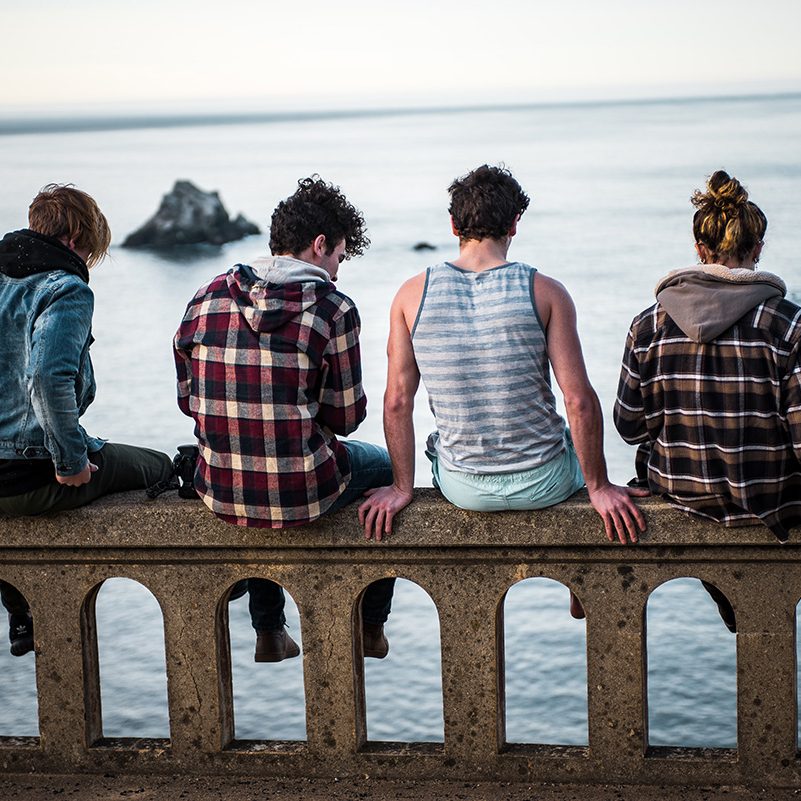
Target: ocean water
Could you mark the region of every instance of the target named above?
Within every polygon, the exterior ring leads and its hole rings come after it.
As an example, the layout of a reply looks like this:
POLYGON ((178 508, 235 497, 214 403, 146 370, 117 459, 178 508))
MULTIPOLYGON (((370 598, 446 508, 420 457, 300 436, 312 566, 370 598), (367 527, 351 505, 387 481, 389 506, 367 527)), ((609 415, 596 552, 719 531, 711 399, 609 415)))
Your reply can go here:
MULTIPOLYGON (((117 242, 147 218, 176 179, 190 179, 205 189, 218 189, 231 214, 241 211, 266 231, 275 203, 292 192, 297 179, 316 172, 339 185, 365 213, 373 245, 364 257, 342 265, 339 285, 360 307, 368 417, 356 436, 380 444, 388 308, 399 284, 431 263, 455 256, 456 244, 448 224, 446 188, 453 178, 484 162, 507 164, 533 199, 509 254, 564 282, 575 301, 588 370, 607 417, 605 445, 611 477, 623 483, 632 475, 633 451, 619 440, 610 422, 624 338, 631 318, 652 301, 653 285, 666 271, 694 263, 689 196, 714 169, 724 168, 741 179, 767 215, 769 226, 761 268, 783 275, 795 300, 801 298, 801 150, 801 96, 534 107, 165 128, 0 135, 0 226, 4 231, 26 226, 26 206, 41 185, 69 181, 92 193, 108 216, 117 242), (422 239, 437 246, 434 253, 415 253, 411 247, 422 239)), ((96 298, 93 356, 100 391, 83 424, 94 435, 167 450, 192 439, 192 424, 175 407, 171 338, 191 294, 211 277, 267 251, 265 234, 217 248, 198 247, 168 254, 112 248, 110 258, 91 274, 96 298)), ((648 604, 650 735, 653 744, 731 746, 736 743, 734 643, 698 582, 690 577, 659 587, 648 604)), ((511 588, 506 605, 507 739, 512 742, 586 743, 586 669, 584 624, 569 619, 565 587, 536 579, 511 588)), ((97 605, 105 733, 110 736, 167 736, 166 686, 158 604, 142 586, 117 578, 102 588, 97 605)), ((436 740, 443 738, 437 612, 425 591, 401 581, 388 630, 393 649, 387 661, 367 661, 368 733, 371 739, 436 740)), ((258 666, 252 662, 253 635, 243 600, 232 604, 230 616, 237 738, 301 739, 305 736, 301 660, 258 666)), ((33 656, 17 660, 0 650, 0 735, 37 733, 33 656)), ((419 485, 431 484, 421 446, 432 424, 422 389, 415 409, 419 485)), ((302 639, 302 625, 293 614, 290 631, 302 639)))

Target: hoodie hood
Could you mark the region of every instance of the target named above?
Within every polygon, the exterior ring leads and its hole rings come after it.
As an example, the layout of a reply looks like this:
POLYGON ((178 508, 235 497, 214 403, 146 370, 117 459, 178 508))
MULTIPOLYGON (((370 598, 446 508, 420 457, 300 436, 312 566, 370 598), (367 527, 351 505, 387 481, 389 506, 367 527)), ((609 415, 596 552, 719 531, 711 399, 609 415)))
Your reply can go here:
POLYGON ((88 284, 89 280, 89 271, 85 262, 75 253, 57 239, 26 229, 5 234, 0 243, 0 273, 12 278, 22 278, 55 270, 61 270, 76 275, 88 284))
POLYGON ((722 265, 713 264, 696 266, 671 272, 659 281, 655 290, 656 298, 668 314, 688 338, 698 343, 710 342, 735 323, 747 313, 768 299, 786 296, 786 287, 782 279, 771 273, 743 268, 728 268, 722 265))
POLYGON ((250 265, 239 264, 226 276, 230 294, 250 328, 259 334, 273 332, 297 317, 336 289, 325 270, 312 264, 290 257, 277 256, 257 259, 250 265))

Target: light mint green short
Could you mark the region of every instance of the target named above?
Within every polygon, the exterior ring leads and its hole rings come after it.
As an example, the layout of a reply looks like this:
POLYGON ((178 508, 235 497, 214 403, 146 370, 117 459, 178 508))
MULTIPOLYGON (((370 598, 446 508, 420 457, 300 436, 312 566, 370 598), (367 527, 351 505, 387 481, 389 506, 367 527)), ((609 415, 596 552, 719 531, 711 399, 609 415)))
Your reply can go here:
POLYGON ((533 469, 517 473, 475 474, 454 471, 444 468, 434 454, 428 452, 435 484, 449 502, 460 508, 477 511, 528 510, 540 509, 554 505, 566 499, 584 486, 585 482, 569 432, 566 432, 564 453, 549 462, 533 469))

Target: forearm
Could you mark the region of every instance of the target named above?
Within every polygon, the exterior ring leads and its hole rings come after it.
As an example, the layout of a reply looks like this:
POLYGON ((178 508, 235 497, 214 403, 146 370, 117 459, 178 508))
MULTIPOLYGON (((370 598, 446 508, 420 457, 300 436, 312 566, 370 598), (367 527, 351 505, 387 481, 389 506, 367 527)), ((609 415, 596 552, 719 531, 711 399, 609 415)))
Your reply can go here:
POLYGON ((393 408, 385 405, 384 418, 384 429, 386 442, 392 464, 394 486, 402 492, 411 495, 414 484, 415 462, 415 443, 412 407, 405 405, 393 408))
POLYGON ((566 399, 566 406, 571 435, 588 490, 592 492, 608 485, 609 481, 603 450, 603 419, 599 401, 594 391, 590 390, 579 398, 571 401, 566 399))

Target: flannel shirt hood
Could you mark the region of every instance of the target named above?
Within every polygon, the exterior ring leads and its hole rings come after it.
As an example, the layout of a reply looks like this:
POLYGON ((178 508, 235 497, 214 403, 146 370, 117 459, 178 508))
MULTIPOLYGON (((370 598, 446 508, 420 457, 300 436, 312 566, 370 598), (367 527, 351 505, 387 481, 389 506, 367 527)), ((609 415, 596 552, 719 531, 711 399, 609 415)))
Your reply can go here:
POLYGON ((673 271, 659 281, 655 289, 656 298, 671 318, 688 338, 697 343, 709 343, 739 320, 748 312, 767 300, 786 296, 786 287, 782 279, 768 272, 758 272, 744 268, 731 269, 720 264, 698 266, 673 271))
POLYGON ((267 333, 274 332, 302 314, 337 289, 329 279, 324 270, 296 259, 282 257, 254 260, 253 266, 238 264, 227 276, 228 290, 248 326, 256 333, 267 333))

